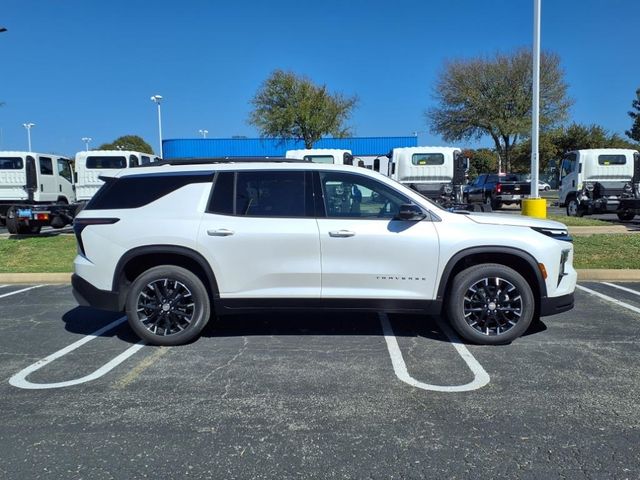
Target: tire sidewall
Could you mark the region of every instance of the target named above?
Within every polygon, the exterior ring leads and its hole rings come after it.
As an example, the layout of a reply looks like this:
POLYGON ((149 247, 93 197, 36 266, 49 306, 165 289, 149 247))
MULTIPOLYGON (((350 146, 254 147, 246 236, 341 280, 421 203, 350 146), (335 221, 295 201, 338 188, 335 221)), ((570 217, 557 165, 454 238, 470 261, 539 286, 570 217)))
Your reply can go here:
POLYGON ((211 314, 210 300, 208 292, 200 278, 188 270, 181 267, 170 265, 152 267, 137 277, 131 285, 128 292, 126 302, 126 312, 130 326, 141 339, 148 343, 156 345, 171 346, 184 344, 197 337, 208 322, 211 314), (194 318, 188 327, 182 332, 167 336, 156 335, 146 329, 137 316, 137 301, 141 291, 148 284, 156 280, 165 278, 180 281, 190 290, 195 304, 194 318))
POLYGON ((532 290, 527 281, 517 272, 511 268, 500 264, 483 264, 470 267, 458 273, 454 278, 447 299, 447 307, 446 311, 451 325, 462 338, 473 343, 491 345, 507 344, 519 337, 527 330, 533 319, 535 308, 535 301, 532 290), (503 334, 494 336, 483 335, 467 324, 464 318, 464 296, 471 285, 486 277, 501 277, 515 286, 522 297, 523 313, 516 325, 503 334))

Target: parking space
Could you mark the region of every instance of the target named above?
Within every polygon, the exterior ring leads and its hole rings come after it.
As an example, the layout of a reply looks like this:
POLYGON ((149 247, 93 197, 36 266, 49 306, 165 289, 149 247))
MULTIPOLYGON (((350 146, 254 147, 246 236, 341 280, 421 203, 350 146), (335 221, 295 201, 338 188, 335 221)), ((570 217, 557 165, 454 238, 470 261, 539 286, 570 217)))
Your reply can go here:
POLYGON ((167 348, 140 345, 120 315, 76 306, 68 286, 0 286, 0 408, 3 420, 0 430, 0 478, 175 478, 181 476, 210 478, 639 478, 640 411, 636 408, 640 381, 640 283, 584 282, 578 290, 575 310, 543 320, 512 345, 497 347, 461 346, 437 317, 336 313, 259 315, 228 317, 208 326, 202 338, 186 346, 167 348), (32 385, 50 385, 91 377, 87 380, 58 388, 19 388, 9 383, 19 373, 61 350, 60 356, 23 377, 32 385), (470 385, 479 378, 478 384, 463 390, 429 388, 470 385), (100 375, 93 374, 120 357, 121 361, 100 375))

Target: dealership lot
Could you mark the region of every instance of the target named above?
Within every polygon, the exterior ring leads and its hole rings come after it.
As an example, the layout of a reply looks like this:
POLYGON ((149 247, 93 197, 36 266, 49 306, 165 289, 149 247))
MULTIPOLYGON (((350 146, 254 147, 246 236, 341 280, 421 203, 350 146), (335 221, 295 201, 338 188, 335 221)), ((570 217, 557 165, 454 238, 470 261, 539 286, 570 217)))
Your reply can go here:
POLYGON ((640 476, 639 384, 640 296, 640 283, 620 284, 626 291, 604 283, 584 282, 576 293, 576 309, 546 320, 512 345, 490 348, 469 345, 459 353, 437 319, 416 316, 336 313, 259 315, 230 317, 208 326, 202 339, 184 347, 162 348, 141 345, 124 322, 94 338, 89 335, 120 319, 121 315, 78 307, 67 286, 0 286, 0 377, 0 408, 3 420, 0 429, 0 478, 148 478, 190 476, 201 478, 636 478, 640 476), (24 377, 31 388, 90 377, 125 352, 135 350, 105 373, 87 381, 60 388, 31 389, 12 386, 9 380, 35 363, 79 341, 86 342, 24 377), (488 383, 462 392, 436 391, 423 386, 458 386, 472 383, 479 376, 462 357, 468 354, 488 376, 488 383), (389 340, 395 340, 407 374, 423 387, 409 386, 397 376, 389 340), (622 302, 617 304, 591 292, 622 302), (382 334, 386 321, 391 330, 382 334))

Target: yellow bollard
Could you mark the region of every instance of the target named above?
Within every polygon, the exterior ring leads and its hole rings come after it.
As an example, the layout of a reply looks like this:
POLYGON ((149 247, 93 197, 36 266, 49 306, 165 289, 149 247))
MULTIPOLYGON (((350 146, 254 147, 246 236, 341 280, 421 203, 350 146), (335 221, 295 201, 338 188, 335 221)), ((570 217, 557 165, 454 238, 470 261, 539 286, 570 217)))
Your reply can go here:
POLYGON ((522 215, 545 219, 547 216, 547 204, 546 199, 542 198, 529 198, 522 200, 522 206, 521 211, 522 215))

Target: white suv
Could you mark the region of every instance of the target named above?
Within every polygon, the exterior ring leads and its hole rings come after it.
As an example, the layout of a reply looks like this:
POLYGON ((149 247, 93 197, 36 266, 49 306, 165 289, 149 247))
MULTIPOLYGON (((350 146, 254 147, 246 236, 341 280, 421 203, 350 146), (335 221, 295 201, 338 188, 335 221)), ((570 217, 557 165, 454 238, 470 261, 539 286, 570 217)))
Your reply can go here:
POLYGON ((272 309, 349 309, 439 314, 444 311, 454 328, 468 341, 483 344, 508 343, 525 332, 533 319, 572 309, 577 274, 572 266, 573 248, 566 227, 560 223, 518 216, 446 211, 410 189, 373 171, 346 166, 316 164, 298 161, 260 162, 227 162, 218 164, 166 165, 119 172, 107 181, 73 222, 79 247, 72 282, 76 298, 82 305, 127 312, 132 329, 147 342, 162 345, 182 344, 196 337, 213 315, 272 309))

